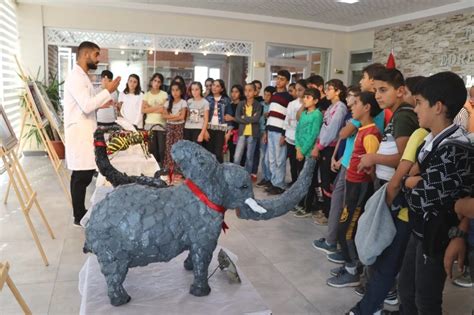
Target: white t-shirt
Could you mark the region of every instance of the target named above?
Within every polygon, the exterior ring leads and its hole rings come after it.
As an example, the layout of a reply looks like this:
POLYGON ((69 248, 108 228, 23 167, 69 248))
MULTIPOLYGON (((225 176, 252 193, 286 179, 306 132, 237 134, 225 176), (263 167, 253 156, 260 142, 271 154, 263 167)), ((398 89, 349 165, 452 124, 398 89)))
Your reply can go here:
MULTIPOLYGON (((116 111, 115 107, 108 107, 110 108, 98 109, 96 114, 97 116, 97 122, 100 123, 111 123, 115 122, 116 118, 116 111)), ((110 94, 114 103, 114 106, 117 101, 118 97, 118 92, 114 92, 110 94)))
POLYGON ((197 101, 193 99, 188 100, 188 111, 187 119, 185 125, 185 129, 202 129, 204 121, 204 112, 209 110, 209 104, 206 99, 202 98, 201 100, 197 101))
POLYGON ((297 98, 289 103, 287 109, 287 111, 284 122, 283 127, 285 129, 285 133, 286 141, 291 144, 294 145, 295 141, 295 135, 296 131, 297 121, 296 115, 298 111, 303 105, 300 101, 301 100, 297 98))
MULTIPOLYGON (((179 114, 180 110, 187 108, 187 103, 185 100, 181 99, 178 103, 174 103, 172 106, 171 114, 175 115, 179 114)), ((184 118, 183 120, 177 121, 167 121, 167 124, 173 124, 171 125, 179 124, 183 124, 184 122, 184 118)), ((167 102, 165 108, 168 108, 169 102, 167 102)))
POLYGON ((143 95, 141 92, 139 95, 131 94, 132 93, 126 94, 121 91, 118 101, 123 102, 120 113, 126 120, 137 126, 142 129, 143 125, 143 116, 141 108, 142 106, 143 95))

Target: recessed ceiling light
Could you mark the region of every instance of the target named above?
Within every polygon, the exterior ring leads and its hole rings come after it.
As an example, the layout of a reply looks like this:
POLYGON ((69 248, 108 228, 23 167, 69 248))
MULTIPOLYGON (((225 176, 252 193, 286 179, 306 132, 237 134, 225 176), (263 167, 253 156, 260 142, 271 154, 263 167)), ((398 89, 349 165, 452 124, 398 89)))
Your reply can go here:
POLYGON ((337 2, 343 3, 352 4, 359 2, 359 0, 337 0, 337 2))

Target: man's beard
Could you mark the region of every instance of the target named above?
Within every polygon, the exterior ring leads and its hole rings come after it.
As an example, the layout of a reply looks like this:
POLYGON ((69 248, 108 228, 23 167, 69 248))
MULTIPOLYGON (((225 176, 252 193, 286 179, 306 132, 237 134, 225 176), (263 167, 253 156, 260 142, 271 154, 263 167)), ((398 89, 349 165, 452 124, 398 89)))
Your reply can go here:
POLYGON ((97 68, 97 64, 91 61, 89 62, 87 62, 87 66, 89 70, 96 70, 97 68))

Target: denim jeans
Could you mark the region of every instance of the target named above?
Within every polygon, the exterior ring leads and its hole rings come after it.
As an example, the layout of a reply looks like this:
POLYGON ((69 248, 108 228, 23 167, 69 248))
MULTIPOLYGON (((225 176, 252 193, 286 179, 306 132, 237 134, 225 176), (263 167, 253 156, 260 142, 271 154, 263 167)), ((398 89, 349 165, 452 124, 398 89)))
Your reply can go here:
POLYGON ((268 143, 267 152, 269 164, 269 168, 271 173, 271 182, 273 186, 285 189, 286 162, 287 154, 287 150, 286 145, 280 145, 280 139, 282 135, 281 133, 273 131, 268 131, 268 143))
POLYGON ((411 233, 409 223, 401 220, 396 217, 398 213, 393 213, 394 221, 396 229, 396 234, 391 244, 377 257, 376 261, 371 267, 371 276, 366 286, 366 292, 362 300, 357 304, 361 315, 369 314, 373 314, 383 302, 387 295, 395 283, 396 277, 402 265, 404 256, 411 233))
POLYGON ((269 181, 271 180, 271 173, 269 167, 268 157, 267 152, 267 147, 268 147, 267 143, 262 143, 264 142, 260 140, 260 153, 261 161, 260 163, 262 171, 262 175, 264 180, 269 181))
POLYGON ((243 136, 239 136, 235 152, 234 159, 234 163, 240 165, 241 160, 245 149, 246 149, 246 156, 245 169, 250 173, 252 172, 253 162, 254 153, 256 144, 258 139, 251 136, 245 136, 241 135, 243 136))

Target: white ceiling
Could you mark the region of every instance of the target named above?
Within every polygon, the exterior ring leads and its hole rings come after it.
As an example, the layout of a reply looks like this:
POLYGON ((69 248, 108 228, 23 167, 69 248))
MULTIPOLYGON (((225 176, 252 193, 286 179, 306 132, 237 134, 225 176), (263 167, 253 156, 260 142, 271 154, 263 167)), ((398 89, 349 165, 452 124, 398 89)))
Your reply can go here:
POLYGON ((474 10, 474 0, 361 0, 357 3, 353 4, 340 3, 335 0, 95 0, 91 1, 83 0, 20 0, 18 2, 52 4, 72 4, 76 3, 103 6, 153 10, 198 15, 215 16, 257 21, 277 23, 343 31, 351 31, 389 25, 452 12, 474 10))

